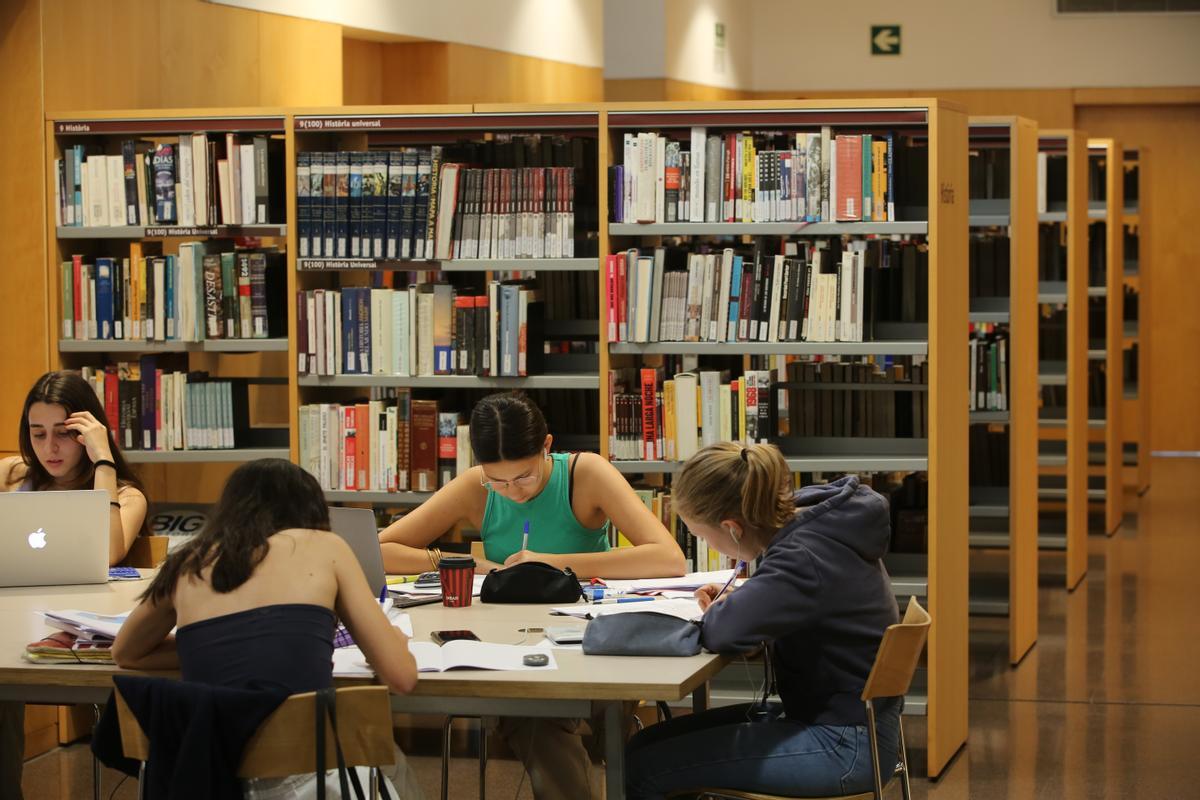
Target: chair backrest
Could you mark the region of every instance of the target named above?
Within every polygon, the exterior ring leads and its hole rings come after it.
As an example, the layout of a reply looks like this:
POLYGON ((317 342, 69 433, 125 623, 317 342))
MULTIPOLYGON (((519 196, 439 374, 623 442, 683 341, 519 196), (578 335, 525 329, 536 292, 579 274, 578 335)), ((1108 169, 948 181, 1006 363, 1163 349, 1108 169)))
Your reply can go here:
MULTIPOLYGON (((243 778, 272 778, 314 772, 316 768, 315 749, 315 692, 290 696, 261 724, 244 749, 238 775, 243 778)), ((380 766, 394 763, 391 713, 387 687, 382 686, 340 688, 336 692, 337 731, 347 766, 380 766)), ((118 690, 115 694, 124 755, 144 762, 149 756, 149 740, 118 690)), ((331 726, 326 718, 326 769, 336 768, 336 754, 331 726)))
POLYGON ((875 698, 901 696, 907 693, 925 644, 931 619, 928 613, 913 596, 909 601, 902 621, 887 628, 882 639, 873 665, 863 690, 862 700, 870 700, 875 698))

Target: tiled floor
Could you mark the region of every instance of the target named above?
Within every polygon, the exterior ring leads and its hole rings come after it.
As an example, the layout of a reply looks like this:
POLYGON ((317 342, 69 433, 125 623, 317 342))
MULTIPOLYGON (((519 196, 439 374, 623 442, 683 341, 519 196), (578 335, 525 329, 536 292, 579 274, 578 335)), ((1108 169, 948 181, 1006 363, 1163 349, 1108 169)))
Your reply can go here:
MULTIPOLYGON (((1136 521, 1111 538, 1091 537, 1088 576, 1072 594, 1061 589, 1061 557, 1043 557, 1039 642, 1015 669, 1008 665, 1004 622, 985 618, 972 618, 969 743, 937 781, 914 780, 914 797, 941 800, 1089 800, 1093 798, 1169 800, 1200 797, 1200 501, 1200 459, 1156 459, 1152 490, 1140 500, 1136 521)), ((31 800, 91 797, 90 757, 83 745, 53 751, 26 764, 25 795, 31 800)), ((436 732, 412 734, 404 744, 428 798, 439 797, 440 779, 436 732)), ((488 767, 489 798, 531 797, 527 781, 516 796, 521 771, 513 760, 496 756, 488 767)), ((468 752, 469 737, 460 737, 451 777, 451 798, 478 797, 476 763, 468 752)), ((910 723, 910 742, 923 739, 920 719, 910 723)), ((133 787, 127 781, 113 797, 134 798, 133 787)), ((116 784, 108 773, 103 782, 105 799, 116 784)))

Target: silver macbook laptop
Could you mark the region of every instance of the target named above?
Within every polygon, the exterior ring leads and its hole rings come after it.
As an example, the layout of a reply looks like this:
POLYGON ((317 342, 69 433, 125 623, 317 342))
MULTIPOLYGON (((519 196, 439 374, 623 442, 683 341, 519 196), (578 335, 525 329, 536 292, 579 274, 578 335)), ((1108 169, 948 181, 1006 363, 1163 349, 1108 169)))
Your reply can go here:
POLYGON ((108 577, 110 507, 108 492, 101 490, 14 492, 0 493, 0 587, 104 583, 108 577))
POLYGON ((330 507, 331 530, 346 540, 359 562, 374 594, 378 596, 386 584, 386 579, 375 520, 373 512, 367 509, 336 507, 330 507))

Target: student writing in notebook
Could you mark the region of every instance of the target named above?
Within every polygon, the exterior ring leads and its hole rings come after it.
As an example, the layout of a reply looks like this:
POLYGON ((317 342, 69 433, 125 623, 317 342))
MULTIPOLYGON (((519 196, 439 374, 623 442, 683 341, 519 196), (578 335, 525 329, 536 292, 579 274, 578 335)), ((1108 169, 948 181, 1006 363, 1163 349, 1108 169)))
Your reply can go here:
MULTIPOLYGON (((380 536, 385 565, 389 573, 413 573, 437 568, 438 552, 428 548, 434 540, 460 523, 480 531, 487 557, 479 571, 533 560, 571 569, 582 579, 593 577, 620 578, 677 576, 685 573, 685 558, 672 537, 635 494, 623 476, 603 458, 590 452, 570 455, 551 452, 553 440, 540 409, 522 393, 499 393, 484 398, 471 411, 470 439, 477 466, 456 477, 428 501, 384 530, 380 536), (609 524, 615 524, 634 547, 609 549, 609 524)), ((590 761, 580 735, 581 720, 503 718, 498 729, 526 766, 536 798, 585 798, 594 790, 590 761)))
MULTIPOLYGON (((108 530, 96 532, 109 538, 109 565, 123 561, 138 534, 145 529, 147 502, 142 486, 114 440, 104 409, 92 387, 76 372, 54 371, 41 375, 27 394, 21 414, 18 435, 19 456, 0 459, 0 491, 39 491, 101 489, 109 494, 108 530)), ((19 799, 23 749, 24 703, 0 702, 0 797, 19 799)))
MULTIPOLYGON (((408 693, 416 685, 417 671, 404 634, 392 626, 380 608, 348 543, 330 531, 328 509, 321 488, 310 474, 284 459, 267 459, 245 463, 232 473, 207 525, 200 533, 170 555, 121 629, 112 649, 115 663, 122 668, 159 669, 180 668, 183 680, 244 689, 273 689, 295 694, 331 687, 333 640, 337 619, 342 620, 380 678, 393 692, 408 693)), ((311 796, 316 776, 247 781, 246 796, 260 799, 311 796)), ((402 799, 422 796, 400 752, 389 778, 402 799)), ((333 797, 338 797, 336 771, 325 780, 333 797)))
MULTIPOLYGON (((687 788, 710 787, 789 796, 822 797, 871 792, 873 785, 865 711, 860 697, 886 627, 899 621, 897 604, 881 560, 891 536, 887 501, 853 476, 793 492, 789 468, 775 445, 724 443, 704 447, 686 463, 672 486, 673 505, 692 533, 728 556, 747 561, 763 556, 753 576, 736 589, 710 584, 695 593, 704 613, 700 636, 704 647, 717 653, 744 654, 765 646, 782 702, 734 705, 682 717, 647 728, 630 741, 627 759, 627 798, 660 799, 687 788)), ((876 706, 880 765, 896 764, 900 697, 876 706)), ((884 783, 892 771, 884 766, 884 783)))

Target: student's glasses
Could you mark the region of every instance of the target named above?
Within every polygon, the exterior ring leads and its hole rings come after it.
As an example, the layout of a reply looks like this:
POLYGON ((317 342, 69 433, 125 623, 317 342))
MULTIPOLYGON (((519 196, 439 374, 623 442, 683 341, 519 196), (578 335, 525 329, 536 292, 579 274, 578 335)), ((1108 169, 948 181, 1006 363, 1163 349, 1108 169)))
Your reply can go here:
POLYGON ((481 479, 481 484, 484 488, 502 492, 514 488, 524 489, 533 487, 541 480, 544 460, 539 461, 539 466, 537 471, 509 480, 491 480, 487 479, 485 474, 481 479))

